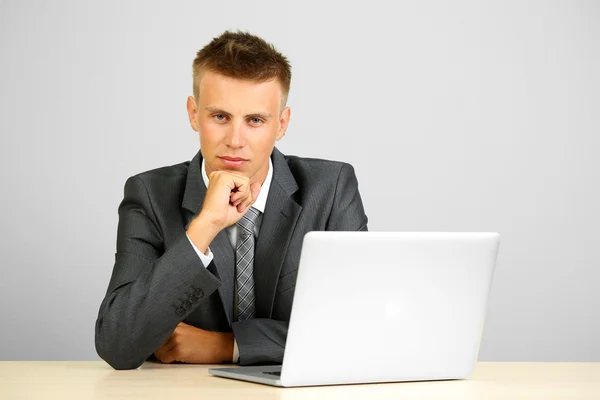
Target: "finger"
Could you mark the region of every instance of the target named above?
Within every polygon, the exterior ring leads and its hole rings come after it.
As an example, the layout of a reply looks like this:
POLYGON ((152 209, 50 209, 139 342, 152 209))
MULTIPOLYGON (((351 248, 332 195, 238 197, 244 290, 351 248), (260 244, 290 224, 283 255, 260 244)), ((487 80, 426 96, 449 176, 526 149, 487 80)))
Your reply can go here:
POLYGON ((246 208, 248 208, 252 206, 256 201, 260 192, 261 187, 261 183, 256 182, 250 186, 250 194, 248 199, 248 203, 246 204, 246 208))
POLYGON ((237 204, 238 204, 246 198, 251 195, 250 186, 246 185, 242 187, 239 187, 237 192, 231 192, 230 197, 230 201, 233 205, 237 206, 237 204))
POLYGON ((177 349, 177 343, 173 340, 171 340, 161 351, 161 355, 162 359, 161 362, 165 363, 169 363, 174 361, 176 359, 177 349))
POLYGON ((235 206, 241 202, 246 196, 246 194, 242 192, 235 192, 237 193, 233 193, 230 197, 230 202, 235 206))
POLYGON ((256 182, 250 186, 250 192, 248 197, 244 202, 245 207, 244 209, 250 208, 256 201, 260 192, 261 186, 262 186, 260 183, 256 182))
POLYGON ((253 203, 254 202, 250 202, 246 201, 244 202, 243 202, 237 206, 237 209, 239 213, 245 214, 248 208, 250 208, 253 203))
POLYGON ((260 183, 256 182, 250 186, 251 195, 255 202, 258 197, 262 186, 260 183))
POLYGON ((253 205, 257 199, 259 195, 262 185, 256 182, 249 186, 249 190, 248 197, 232 204, 238 208, 238 212, 242 212, 253 205))
POLYGON ((249 208, 252 203, 252 201, 251 196, 248 196, 248 197, 242 200, 237 206, 237 208, 238 212, 246 214, 245 213, 248 207, 249 208))
POLYGON ((254 204, 255 200, 256 199, 253 199, 251 195, 243 202, 245 209, 251 208, 250 207, 254 204))
POLYGON ((176 353, 174 348, 172 348, 165 352, 161 361, 162 363, 169 364, 175 361, 176 361, 176 353))
POLYGON ((239 205, 244 203, 247 208, 249 204, 252 204, 252 195, 249 189, 248 192, 240 194, 239 196, 235 196, 235 197, 232 202, 232 205, 237 207, 239 205))
POLYGON ((169 341, 171 338, 171 334, 161 345, 159 348, 159 349, 166 345, 169 341))
POLYGON ((162 362, 162 360, 168 352, 172 350, 175 347, 176 343, 175 339, 182 327, 189 326, 181 321, 175 328, 171 334, 155 352, 155 356, 162 362))
POLYGON ((245 176, 233 174, 229 174, 228 176, 230 180, 230 189, 232 190, 237 189, 237 193, 244 192, 244 193, 249 191, 249 178, 245 176))
POLYGON ((240 198, 236 200, 229 203, 233 206, 236 207, 241 204, 243 203, 244 199, 245 198, 240 198))
POLYGON ((161 362, 164 362, 165 357, 168 350, 166 346, 164 345, 162 346, 154 352, 154 354, 157 360, 161 362))
POLYGON ((169 348, 170 347, 173 340, 173 334, 171 334, 160 347, 158 351, 163 351, 169 348))

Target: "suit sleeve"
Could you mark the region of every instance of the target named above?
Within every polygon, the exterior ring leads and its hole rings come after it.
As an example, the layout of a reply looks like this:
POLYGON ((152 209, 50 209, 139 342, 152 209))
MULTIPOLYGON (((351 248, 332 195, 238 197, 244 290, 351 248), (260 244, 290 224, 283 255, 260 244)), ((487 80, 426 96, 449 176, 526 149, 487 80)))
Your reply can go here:
MULTIPOLYGON (((239 365, 266 364, 279 364, 283 363, 283 358, 288 328, 288 322, 269 319, 257 319, 233 322, 232 327, 239 349, 239 365)), ((332 231, 367 231, 368 218, 365 213, 358 187, 358 183, 353 167, 349 164, 344 163, 339 174, 336 186, 333 204, 325 230, 332 231)))
POLYGON ((204 266, 184 233, 164 250, 163 237, 156 220, 145 185, 139 176, 134 176, 125 181, 124 196, 118 210, 119 217, 115 261, 107 291, 100 307, 95 327, 95 344, 98 355, 115 369, 131 369, 139 367, 170 335, 178 324, 219 287, 220 281, 204 266))

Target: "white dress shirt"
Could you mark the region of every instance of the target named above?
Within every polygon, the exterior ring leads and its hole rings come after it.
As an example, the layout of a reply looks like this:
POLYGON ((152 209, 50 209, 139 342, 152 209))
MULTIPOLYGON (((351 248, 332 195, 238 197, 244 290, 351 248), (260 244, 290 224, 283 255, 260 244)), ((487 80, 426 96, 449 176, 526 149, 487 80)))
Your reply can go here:
MULTIPOLYGON (((260 213, 254 227, 254 235, 256 240, 262 222, 262 218, 266 205, 267 198, 272 180, 273 170, 272 162, 269 158, 269 169, 265 180, 261 188, 258 196, 252 207, 261 212, 260 213)), ((207 253, 209 254, 205 254, 196 247, 189 237, 186 231, 186 235, 192 246, 206 268, 212 262, 214 255, 208 246, 207 253)), ((234 224, 224 229, 226 229, 228 236, 233 248, 236 249, 238 224, 234 224)), ((206 172, 204 158, 202 161, 201 169, 202 177, 207 189, 210 181, 206 172)), ((232 359, 233 363, 237 363, 239 358, 239 351, 236 340, 234 338, 234 350, 232 359)))

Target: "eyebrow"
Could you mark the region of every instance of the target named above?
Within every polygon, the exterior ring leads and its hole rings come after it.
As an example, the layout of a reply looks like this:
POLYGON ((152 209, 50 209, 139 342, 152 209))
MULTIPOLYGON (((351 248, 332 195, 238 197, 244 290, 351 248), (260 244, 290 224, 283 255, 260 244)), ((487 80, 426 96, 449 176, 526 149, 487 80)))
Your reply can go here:
MULTIPOLYGON (((248 114, 244 117, 260 117, 264 119, 268 119, 272 117, 271 113, 266 113, 256 112, 254 113, 248 114)), ((230 113, 224 110, 211 106, 207 106, 206 105, 205 110, 212 113, 220 113, 228 115, 232 115, 230 113)))

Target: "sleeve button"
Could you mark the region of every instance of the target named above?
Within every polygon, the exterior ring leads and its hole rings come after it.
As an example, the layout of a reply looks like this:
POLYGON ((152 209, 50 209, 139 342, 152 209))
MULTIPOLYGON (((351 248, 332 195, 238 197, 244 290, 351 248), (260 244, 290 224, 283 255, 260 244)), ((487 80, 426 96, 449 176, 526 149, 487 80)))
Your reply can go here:
POLYGON ((194 295, 198 298, 202 298, 204 294, 203 290, 199 288, 195 290, 194 295))
POLYGON ((178 308, 176 311, 176 312, 178 315, 182 315, 185 314, 185 310, 182 308, 178 308))
POLYGON ((182 303, 182 308, 185 310, 189 309, 191 307, 191 303, 187 300, 182 303))

